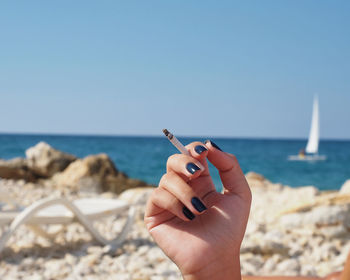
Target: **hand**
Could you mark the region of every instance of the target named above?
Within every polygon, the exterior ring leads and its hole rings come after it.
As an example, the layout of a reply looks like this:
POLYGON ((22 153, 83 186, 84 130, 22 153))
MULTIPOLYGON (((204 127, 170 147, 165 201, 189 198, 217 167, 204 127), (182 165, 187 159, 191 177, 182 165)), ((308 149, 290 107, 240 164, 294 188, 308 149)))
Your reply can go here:
POLYGON ((166 255, 176 263, 185 279, 218 279, 222 280, 229 279, 241 279, 239 257, 240 247, 245 231, 251 203, 251 193, 243 173, 236 159, 233 155, 223 152, 214 144, 209 141, 205 143, 195 142, 186 146, 191 156, 176 154, 170 156, 167 162, 167 171, 160 180, 159 187, 154 190, 147 204, 145 215, 145 223, 151 235, 166 255), (217 193, 208 169, 207 159, 218 169, 224 188, 223 193, 217 193))

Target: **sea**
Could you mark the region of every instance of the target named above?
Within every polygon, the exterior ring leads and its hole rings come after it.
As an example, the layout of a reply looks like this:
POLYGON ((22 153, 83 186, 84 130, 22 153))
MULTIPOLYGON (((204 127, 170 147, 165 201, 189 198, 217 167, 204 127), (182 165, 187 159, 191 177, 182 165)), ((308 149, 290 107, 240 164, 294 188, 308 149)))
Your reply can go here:
MULTIPOLYGON (((244 172, 254 171, 264 176, 274 183, 280 183, 294 187, 312 185, 321 190, 333 190, 340 189, 341 185, 350 177, 350 141, 340 140, 320 140, 319 154, 327 156, 326 161, 289 161, 287 156, 297 154, 299 150, 305 147, 307 140, 267 139, 215 138, 211 138, 223 151, 235 154, 244 172)), ((147 183, 157 185, 165 170, 167 158, 172 154, 178 152, 164 136, 155 137, 133 136, 113 136, 57 135, 11 134, 0 134, 0 159, 8 159, 19 157, 25 157, 25 150, 41 141, 46 142, 55 148, 79 157, 84 157, 91 154, 106 153, 114 162, 118 170, 125 172, 128 176, 146 181, 147 183)), ((222 186, 217 172, 214 167, 210 166, 211 171, 216 188, 220 190, 222 186)), ((184 145, 194 141, 205 141, 206 138, 177 137, 184 145)))

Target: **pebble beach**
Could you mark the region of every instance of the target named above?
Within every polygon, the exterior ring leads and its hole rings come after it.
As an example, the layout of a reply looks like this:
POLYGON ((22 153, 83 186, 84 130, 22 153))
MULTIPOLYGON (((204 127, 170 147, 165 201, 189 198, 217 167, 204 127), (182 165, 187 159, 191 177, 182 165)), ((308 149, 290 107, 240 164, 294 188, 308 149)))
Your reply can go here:
MULTIPOLYGON (((71 200, 88 197, 118 198, 132 204, 137 202, 136 209, 136 216, 132 229, 122 246, 116 249, 99 245, 79 223, 72 223, 59 232, 52 241, 37 236, 26 226, 20 226, 7 243, 0 256, 0 279, 9 279, 145 279, 182 279, 178 269, 155 244, 144 225, 143 218, 146 202, 153 188, 152 186, 142 186, 142 182, 129 179, 116 173, 115 177, 106 180, 116 185, 117 179, 130 184, 129 188, 106 187, 106 182, 83 169, 79 169, 77 161, 82 165, 90 163, 91 159, 74 159, 59 171, 47 178, 32 181, 18 178, 0 178, 0 193, 10 197, 24 207, 43 198, 52 197, 65 197, 71 200), (82 177, 78 178, 69 176, 70 168, 82 177)), ((248 275, 286 275, 323 276, 342 269, 350 249, 350 181, 345 182, 339 191, 320 191, 312 186, 295 188, 272 182, 257 173, 249 172, 246 176, 253 193, 253 201, 248 226, 241 250, 241 263, 242 273, 248 275)), ((117 235, 128 213, 123 213, 119 216, 103 219, 95 223, 96 228, 105 236, 111 238, 117 235)), ((43 150, 52 148, 42 145, 35 153, 27 153, 27 160, 42 156, 43 150)), ((6 225, 1 227, 1 235, 8 229, 6 225)), ((3 205, 4 210, 15 206, 3 205)), ((100 164, 99 168, 105 170, 105 164, 100 164)), ((4 167, 7 163, 2 162, 0 166, 4 167)))

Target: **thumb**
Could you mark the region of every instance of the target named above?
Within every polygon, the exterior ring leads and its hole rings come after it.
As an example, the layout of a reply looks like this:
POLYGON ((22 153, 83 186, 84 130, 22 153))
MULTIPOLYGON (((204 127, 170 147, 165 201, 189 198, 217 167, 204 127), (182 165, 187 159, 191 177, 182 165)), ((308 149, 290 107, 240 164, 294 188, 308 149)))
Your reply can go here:
POLYGON ((251 194, 249 186, 237 160, 235 156, 231 154, 223 152, 213 141, 207 140, 205 143, 208 150, 208 160, 218 169, 221 180, 223 184, 225 194, 229 193, 238 195, 244 199, 251 200, 251 194))

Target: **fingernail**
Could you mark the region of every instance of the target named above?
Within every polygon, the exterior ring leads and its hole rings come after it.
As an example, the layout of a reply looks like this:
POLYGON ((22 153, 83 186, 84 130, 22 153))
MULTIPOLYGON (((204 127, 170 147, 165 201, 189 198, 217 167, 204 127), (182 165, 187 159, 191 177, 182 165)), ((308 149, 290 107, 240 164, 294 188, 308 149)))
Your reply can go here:
POLYGON ((200 154, 205 151, 207 151, 207 150, 204 146, 200 145, 196 145, 198 146, 195 146, 194 151, 195 149, 196 153, 200 154))
POLYGON ((194 197, 191 200, 191 202, 195 209, 199 212, 204 212, 202 211, 207 210, 207 207, 198 199, 200 198, 194 197))
POLYGON ((189 163, 186 165, 186 169, 192 174, 194 174, 196 171, 200 170, 200 166, 199 168, 196 164, 192 163, 189 163))
POLYGON ((213 147, 221 151, 223 150, 219 149, 221 148, 217 146, 214 142, 210 140, 206 140, 205 142, 206 144, 210 142, 213 147))
POLYGON ((183 211, 182 209, 184 215, 189 219, 192 220, 196 217, 195 216, 187 207, 183 207, 183 211))

